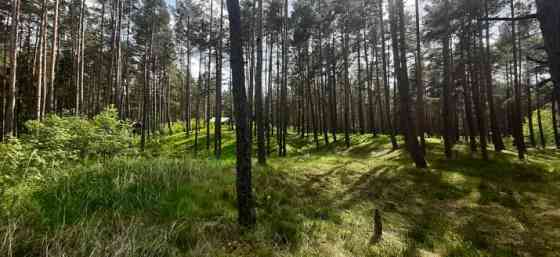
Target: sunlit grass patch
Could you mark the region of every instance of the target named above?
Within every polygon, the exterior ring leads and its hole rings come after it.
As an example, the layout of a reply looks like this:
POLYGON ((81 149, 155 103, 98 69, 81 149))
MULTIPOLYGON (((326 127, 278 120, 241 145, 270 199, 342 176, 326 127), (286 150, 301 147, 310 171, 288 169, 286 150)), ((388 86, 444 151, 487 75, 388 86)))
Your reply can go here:
POLYGON ((527 161, 518 161, 514 151, 490 152, 491 161, 480 160, 480 153, 470 154, 468 146, 456 144, 454 160, 446 160, 441 142, 438 138, 428 138, 427 158, 430 165, 429 169, 416 169, 403 148, 392 150, 388 136, 352 135, 352 146, 347 148, 339 134, 339 142, 326 145, 321 137, 318 149, 311 135, 304 137, 291 132, 288 138, 288 157, 277 157, 276 140, 272 138, 268 165, 253 165, 255 202, 258 222, 252 231, 240 231, 237 222, 235 182, 235 140, 233 130, 224 130, 222 159, 213 157, 213 145, 206 151, 205 131, 201 129, 197 156, 193 152, 194 135, 187 136, 178 126, 171 135, 165 133, 151 138, 144 155, 86 162, 57 169, 41 171, 39 177, 27 178, 2 191, 11 200, 2 202, 2 217, 10 217, 0 221, 0 253, 7 252, 8 246, 1 238, 12 238, 12 251, 43 256, 48 246, 50 256, 168 256, 302 256, 553 256, 560 248, 559 218, 560 188, 558 171, 554 164, 560 162, 560 155, 554 150, 529 150, 527 161), (373 233, 373 216, 376 209, 381 212, 384 231, 383 239, 375 244, 369 244, 373 233))

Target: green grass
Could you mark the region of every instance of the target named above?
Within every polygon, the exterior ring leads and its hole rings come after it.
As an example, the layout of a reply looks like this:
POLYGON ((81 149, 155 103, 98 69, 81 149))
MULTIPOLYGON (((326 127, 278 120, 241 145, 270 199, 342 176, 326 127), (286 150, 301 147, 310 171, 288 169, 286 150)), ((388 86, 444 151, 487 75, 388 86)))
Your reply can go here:
POLYGON ((553 150, 530 150, 528 161, 518 161, 514 152, 491 153, 491 161, 482 161, 477 154, 469 154, 466 146, 458 145, 456 160, 445 160, 440 140, 429 138, 427 152, 430 169, 415 169, 404 150, 392 151, 388 137, 352 136, 352 147, 346 148, 339 134, 339 142, 316 148, 311 138, 291 134, 288 139, 288 158, 276 158, 274 139, 268 166, 254 168, 254 178, 258 223, 253 231, 240 231, 236 223, 234 160, 235 146, 234 134, 228 130, 224 132, 222 160, 216 160, 206 148, 204 131, 200 132, 198 154, 193 156, 193 137, 176 132, 151 141, 142 156, 85 163, 42 172, 42 176, 27 178, 5 190, 0 217, 0 256, 264 256, 559 256, 560 250, 560 153, 553 150), (383 241, 370 245, 373 230, 373 213, 376 208, 381 211, 384 230, 383 241))

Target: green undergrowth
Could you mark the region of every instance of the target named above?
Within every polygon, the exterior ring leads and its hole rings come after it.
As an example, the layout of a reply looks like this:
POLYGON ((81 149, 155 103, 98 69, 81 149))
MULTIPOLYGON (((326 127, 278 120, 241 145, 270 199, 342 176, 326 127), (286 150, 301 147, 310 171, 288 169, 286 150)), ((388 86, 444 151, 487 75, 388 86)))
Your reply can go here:
POLYGON ((327 146, 321 136, 319 148, 315 145, 312 135, 302 136, 291 133, 288 138, 288 157, 277 158, 275 138, 271 139, 269 164, 264 167, 254 165, 254 188, 258 224, 251 230, 241 232, 236 221, 235 172, 235 134, 226 127, 222 140, 223 148, 221 160, 213 158, 213 144, 206 150, 206 131, 201 129, 196 156, 193 147, 194 135, 186 136, 177 124, 173 130, 149 141, 145 152, 134 156, 127 155, 108 159, 99 159, 42 169, 37 175, 22 178, 3 189, 0 218, 0 256, 297 256, 441 256, 460 257, 483 256, 560 256, 560 152, 550 149, 530 150, 527 161, 518 161, 514 151, 490 152, 490 161, 481 160, 479 153, 470 153, 465 145, 456 145, 454 160, 445 160, 440 139, 428 138, 427 156, 430 169, 416 169, 403 149, 392 150, 387 136, 353 135, 351 148, 346 148, 341 135, 327 146), (381 242, 372 243, 373 227, 373 214, 376 209, 381 212, 384 233, 381 242))

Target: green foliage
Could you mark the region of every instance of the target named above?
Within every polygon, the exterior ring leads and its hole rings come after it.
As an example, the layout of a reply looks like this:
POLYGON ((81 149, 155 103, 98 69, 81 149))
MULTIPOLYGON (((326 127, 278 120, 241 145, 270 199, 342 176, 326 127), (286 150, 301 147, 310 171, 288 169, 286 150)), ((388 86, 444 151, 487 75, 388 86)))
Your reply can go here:
POLYGON ((64 162, 101 157, 110 157, 125 154, 131 152, 132 137, 129 123, 118 120, 116 108, 109 108, 90 120, 79 117, 60 117, 56 115, 49 115, 40 121, 28 121, 25 125, 27 133, 19 139, 11 139, 6 143, 0 145, 0 167, 12 170, 24 170, 32 168, 44 168, 48 166, 58 166, 64 162))
MULTIPOLYGON (((545 140, 548 145, 554 145, 554 136, 552 122, 552 112, 549 104, 541 110, 541 116, 544 136, 545 140)), ((538 124, 538 120, 537 111, 535 110, 532 115, 532 119, 533 127, 535 135, 535 139, 538 145, 541 144, 538 124)), ((529 135, 529 127, 527 117, 524 123, 524 135, 529 135)))
POLYGON ((102 159, 134 153, 136 151, 132 147, 133 140, 129 123, 118 120, 117 111, 113 108, 109 108, 90 120, 79 117, 60 117, 56 115, 49 115, 41 121, 28 121, 25 125, 26 133, 19 138, 10 138, 7 142, 0 144, 0 197, 16 196, 29 189, 31 182, 37 180, 42 181, 51 176, 46 174, 53 172, 57 173, 67 169, 63 167, 79 162, 86 163, 90 160, 102 159))

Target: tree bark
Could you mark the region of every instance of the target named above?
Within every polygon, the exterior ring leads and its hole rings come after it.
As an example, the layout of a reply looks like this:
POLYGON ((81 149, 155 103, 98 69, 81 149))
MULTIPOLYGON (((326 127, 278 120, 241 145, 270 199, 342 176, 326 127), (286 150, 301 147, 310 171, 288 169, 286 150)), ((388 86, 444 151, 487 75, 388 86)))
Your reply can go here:
POLYGON ((16 125, 15 118, 16 97, 17 71, 17 61, 19 30, 20 6, 21 3, 20 0, 12 0, 12 13, 11 36, 10 65, 10 81, 8 93, 8 103, 6 115, 6 127, 5 131, 6 135, 11 136, 15 136, 16 125))
POLYGON ((481 22, 478 22, 479 33, 478 37, 479 43, 479 47, 476 49, 479 49, 478 67, 475 72, 476 72, 477 81, 473 85, 473 101, 477 115, 480 144, 482 156, 484 160, 488 160, 487 143, 487 138, 486 117, 485 113, 486 107, 486 102, 484 98, 484 93, 481 93, 484 87, 483 84, 486 80, 483 79, 484 69, 482 68, 484 63, 483 58, 484 49, 482 43, 482 26, 481 22))
MULTIPOLYGON (((560 149, 560 137, 558 129, 558 125, 557 116, 558 108, 560 108, 558 102, 552 101, 551 106, 552 120, 553 134, 557 149, 560 149)), ((558 90, 553 93, 558 94, 558 90)))
MULTIPOLYGON (((280 105, 282 108, 287 107, 287 96, 288 74, 288 25, 288 0, 284 1, 283 31, 282 54, 282 81, 280 101, 280 105)), ((286 156, 287 153, 286 140, 288 129, 289 116, 287 111, 283 111, 281 114, 281 140, 281 156, 286 156)))
POLYGON ((59 12, 59 0, 55 0, 54 12, 53 19, 53 30, 52 47, 50 73, 49 80, 49 100, 48 111, 54 112, 55 108, 55 92, 56 70, 57 63, 58 45, 58 34, 59 12))
MULTIPOLYGON (((513 122, 514 141, 518 151, 518 156, 520 160, 525 159, 524 155, 526 150, 523 135, 522 125, 521 106, 521 91, 518 72, 518 58, 517 41, 516 24, 515 20, 512 20, 512 33, 513 59, 514 93, 514 103, 513 122)), ((510 0, 511 16, 513 19, 515 16, 514 1, 510 0)))
POLYGON ((257 131, 258 163, 262 165, 266 165, 265 127, 263 117, 264 112, 263 101, 263 81, 262 77, 263 69, 263 0, 258 0, 257 35, 256 44, 257 42, 257 58, 255 80, 255 105, 256 123, 257 131))
POLYGON ((222 126, 222 65, 223 41, 222 37, 223 33, 223 0, 219 0, 220 2, 220 15, 218 41, 216 57, 216 87, 215 98, 216 96, 215 105, 215 124, 214 140, 215 138, 214 146, 214 150, 216 158, 220 159, 221 155, 222 141, 221 124, 222 126))
POLYGON ((383 65, 383 74, 385 106, 387 119, 388 129, 389 127, 390 138, 393 151, 399 148, 396 138, 396 131, 395 126, 391 118, 390 92, 387 55, 386 54, 386 48, 385 31, 383 5, 383 0, 379 0, 379 7, 380 13, 379 17, 380 23, 382 49, 381 53, 383 65))
POLYGON ((425 152, 426 148, 425 135, 424 122, 425 118, 424 107, 424 91, 425 91, 423 79, 423 59, 421 45, 420 23, 419 6, 419 0, 415 0, 416 27, 416 94, 416 102, 418 132, 420 139, 420 143, 423 151, 425 152))
POLYGON ((43 93, 44 63, 45 46, 47 23, 47 1, 43 0, 42 5, 42 12, 41 16, 40 29, 38 41, 38 59, 37 57, 38 65, 38 70, 36 80, 36 103, 35 116, 34 114, 35 119, 40 120, 41 118, 42 102, 44 91, 43 93))
POLYGON ((400 52, 400 76, 399 85, 400 105, 402 128, 408 150, 413 160, 418 168, 426 168, 427 164, 425 160, 424 154, 419 144, 413 121, 411 116, 410 103, 410 93, 406 53, 406 36, 404 14, 404 7, 403 0, 397 0, 398 5, 397 7, 399 19, 400 20, 399 25, 400 35, 399 40, 400 52))
MULTIPOLYGON (((486 75, 486 79, 487 87, 486 91, 489 108, 490 122, 492 141, 495 151, 499 152, 505 149, 505 146, 502 138, 499 124, 498 124, 494 101, 494 88, 492 76, 492 66, 490 62, 490 27, 488 19, 485 24, 485 31, 486 53, 485 57, 486 75)), ((488 0, 484 0, 485 8, 485 15, 487 19, 489 15, 488 10, 488 0)))
POLYGON ((237 194, 238 210, 239 214, 238 218, 239 224, 243 227, 253 227, 256 221, 252 189, 251 166, 251 154, 249 136, 250 132, 248 124, 249 119, 248 114, 244 81, 244 73, 241 32, 240 9, 238 0, 227 0, 230 26, 231 62, 234 100, 235 104, 236 128, 237 168, 237 194))
POLYGON ((542 103, 538 88, 537 87, 535 91, 536 93, 536 98, 537 118, 539 133, 541 145, 543 149, 546 149, 546 140, 545 138, 543 126, 541 112, 542 105, 540 104, 542 103))
MULTIPOLYGON (((344 24, 341 32, 343 52, 344 64, 344 131, 345 141, 346 147, 350 147, 351 142, 350 141, 350 123, 349 125, 351 100, 350 93, 349 64, 349 56, 348 49, 349 45, 348 40, 349 42, 349 36, 348 36, 346 24, 344 24)), ((348 19, 349 13, 348 6, 345 12, 346 17, 345 19, 348 19)), ((343 22, 346 23, 346 20, 343 22)))

